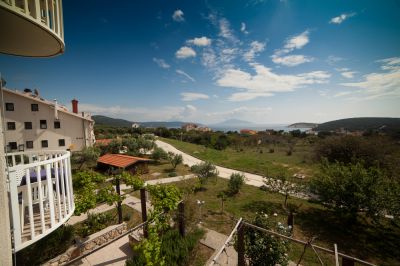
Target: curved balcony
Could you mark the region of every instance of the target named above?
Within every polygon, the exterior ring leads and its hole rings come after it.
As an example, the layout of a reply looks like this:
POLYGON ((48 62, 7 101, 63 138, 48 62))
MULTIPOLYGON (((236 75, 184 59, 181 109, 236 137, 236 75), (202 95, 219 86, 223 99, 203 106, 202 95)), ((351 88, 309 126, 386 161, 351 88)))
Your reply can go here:
POLYGON ((11 227, 13 231, 14 253, 37 241, 50 233, 66 222, 72 215, 75 209, 71 174, 70 157, 70 152, 66 151, 38 151, 36 152, 22 152, 7 154, 6 159, 8 165, 9 181, 9 194, 11 221, 11 227))
POLYGON ((2 40, 0 43, 0 52, 13 55, 37 57, 48 57, 63 53, 65 47, 64 40, 63 18, 62 11, 62 0, 0 0, 0 36, 2 36, 2 40))

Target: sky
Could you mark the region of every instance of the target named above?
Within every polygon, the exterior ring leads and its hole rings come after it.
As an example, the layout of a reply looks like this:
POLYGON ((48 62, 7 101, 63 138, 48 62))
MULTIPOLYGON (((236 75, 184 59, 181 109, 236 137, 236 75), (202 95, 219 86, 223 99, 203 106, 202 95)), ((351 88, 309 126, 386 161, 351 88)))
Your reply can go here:
POLYGON ((327 1, 261 0, 133 1, 123 0, 114 5, 113 1, 98 0, 84 1, 70 0, 63 2, 66 51, 63 55, 51 58, 28 58, 0 55, 0 71, 7 82, 7 87, 13 89, 38 88, 42 96, 48 99, 56 99, 70 108, 72 98, 78 98, 80 111, 137 121, 187 121, 211 124, 234 118, 261 124, 279 124, 299 122, 321 122, 350 117, 400 117, 400 15, 400 1, 327 1))

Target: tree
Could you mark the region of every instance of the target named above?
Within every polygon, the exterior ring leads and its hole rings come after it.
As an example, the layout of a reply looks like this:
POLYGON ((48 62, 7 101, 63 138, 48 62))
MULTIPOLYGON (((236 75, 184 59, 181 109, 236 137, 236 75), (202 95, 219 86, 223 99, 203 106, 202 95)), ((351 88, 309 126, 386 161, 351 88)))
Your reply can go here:
POLYGON ((231 195, 233 195, 237 194, 244 183, 245 177, 242 173, 232 173, 228 184, 228 193, 231 195))
POLYGON ((162 149, 158 147, 155 147, 150 157, 152 159, 157 162, 158 162, 163 159, 164 160, 168 159, 168 154, 162 149))
POLYGON ((85 147, 82 151, 74 153, 72 159, 73 163, 78 164, 80 164, 79 165, 78 169, 81 170, 85 168, 86 166, 95 164, 100 155, 100 150, 95 147, 85 147))
POLYGON ((387 179, 382 171, 374 167, 366 168, 359 162, 353 164, 335 163, 330 163, 326 160, 322 162, 320 174, 317 175, 317 178, 313 179, 311 185, 312 190, 319 195, 320 199, 327 204, 327 206, 333 209, 340 214, 346 215, 354 222, 359 211, 364 211, 373 218, 377 213, 379 214, 388 207, 387 203, 383 202, 383 196, 388 188, 387 179))
POLYGON ((222 191, 217 194, 217 198, 220 198, 221 200, 221 213, 225 212, 224 211, 224 202, 226 201, 227 197, 226 193, 223 191, 222 191))
POLYGON ((207 182, 207 181, 210 177, 214 177, 218 176, 219 173, 215 165, 214 165, 210 162, 203 162, 196 165, 194 165, 191 167, 191 171, 195 173, 199 179, 201 187, 202 186, 207 182))
POLYGON ((182 164, 183 162, 183 158, 181 154, 175 154, 171 152, 168 153, 168 158, 174 170, 176 169, 177 165, 182 164))

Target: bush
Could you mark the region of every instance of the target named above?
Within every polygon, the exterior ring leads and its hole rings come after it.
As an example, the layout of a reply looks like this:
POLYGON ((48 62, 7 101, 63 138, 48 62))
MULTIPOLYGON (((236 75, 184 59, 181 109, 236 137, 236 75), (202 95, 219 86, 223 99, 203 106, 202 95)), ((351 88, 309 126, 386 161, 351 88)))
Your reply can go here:
POLYGON ((162 149, 158 147, 156 147, 153 151, 150 157, 152 159, 157 162, 161 161, 159 160, 164 160, 168 159, 168 154, 162 149))
MULTIPOLYGON (((288 241, 283 240, 252 228, 246 228, 244 241, 245 243, 245 255, 249 265, 288 265, 288 260, 287 253, 289 249, 289 245, 288 241)), ((267 229, 276 231, 282 234, 289 235, 290 230, 279 223, 276 226, 266 215, 260 212, 251 223, 255 225, 267 229)))
POLYGON ((183 158, 181 154, 175 154, 171 152, 169 153, 168 154, 168 158, 174 170, 175 168, 176 170, 177 165, 182 164, 183 162, 183 158))
POLYGON ((269 153, 274 153, 274 148, 270 148, 269 151, 269 153))
POLYGON ((17 251, 16 258, 16 265, 26 266, 36 265, 40 265, 64 252, 73 244, 74 232, 74 228, 68 225, 64 225, 59 228, 42 239, 18 252, 17 251))
POLYGON ((232 173, 228 184, 228 193, 231 195, 233 195, 237 194, 244 183, 245 177, 242 173, 232 173))
MULTIPOLYGON (((168 231, 161 236, 161 256, 164 257, 165 265, 188 265, 190 261, 190 254, 193 250, 201 238, 204 234, 204 230, 196 229, 195 231, 188 233, 185 237, 181 237, 177 229, 173 229, 168 231)), ((141 266, 147 264, 143 254, 139 249, 139 254, 130 259, 126 261, 126 266, 141 266)))
POLYGON ((167 175, 170 177, 176 177, 177 175, 177 173, 176 172, 172 172, 167 175))
POLYGON ((80 237, 85 238, 90 235, 103 229, 110 225, 110 222, 112 222, 113 218, 111 213, 105 212, 106 213, 92 214, 88 213, 88 218, 81 224, 77 228, 77 233, 80 237))

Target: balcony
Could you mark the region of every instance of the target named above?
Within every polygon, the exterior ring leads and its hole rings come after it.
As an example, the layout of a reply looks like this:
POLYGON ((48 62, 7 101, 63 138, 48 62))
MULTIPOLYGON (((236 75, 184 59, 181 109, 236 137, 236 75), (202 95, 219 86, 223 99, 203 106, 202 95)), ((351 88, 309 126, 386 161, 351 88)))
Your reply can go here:
POLYGON ((56 55, 62 53, 65 47, 64 40, 63 18, 62 11, 62 0, 0 0, 0 35, 5 38, 0 42, 0 52, 13 55, 40 57, 47 57, 56 55))
POLYGON ((6 155, 7 168, 9 175, 9 195, 10 205, 11 227, 13 231, 14 252, 19 251, 49 234, 67 221, 72 215, 75 209, 73 191, 70 160, 70 152, 66 151, 37 151, 35 152, 19 152, 6 155))

